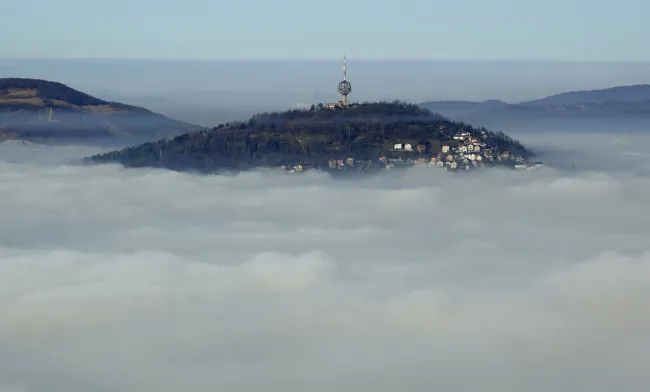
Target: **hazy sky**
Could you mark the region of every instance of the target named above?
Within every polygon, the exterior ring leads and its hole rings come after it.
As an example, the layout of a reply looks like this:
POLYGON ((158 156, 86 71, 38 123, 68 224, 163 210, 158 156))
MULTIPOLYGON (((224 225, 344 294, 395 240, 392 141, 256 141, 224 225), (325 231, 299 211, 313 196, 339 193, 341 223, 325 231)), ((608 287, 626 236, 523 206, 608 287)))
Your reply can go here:
POLYGON ((534 172, 488 170, 459 177, 437 169, 412 170, 402 177, 383 176, 360 182, 334 180, 315 172, 296 177, 275 173, 247 173, 236 177, 196 176, 160 170, 130 170, 115 166, 79 167, 63 165, 71 156, 91 153, 88 149, 0 146, 0 391, 61 392, 209 391, 423 391, 548 392, 552 391, 645 392, 650 381, 650 313, 646 312, 650 289, 650 215, 644 213, 650 193, 649 135, 554 135, 536 135, 531 145, 565 150, 546 163, 568 158, 580 162, 575 173, 548 168, 534 172))
POLYGON ((645 40, 650 33, 645 17, 650 11, 650 3, 644 0, 548 0, 544 1, 482 0, 431 1, 427 0, 378 1, 372 0, 340 0, 318 1, 290 0, 248 0, 226 1, 202 0, 115 0, 108 2, 77 0, 58 0, 56 4, 43 0, 0 1, 0 14, 4 20, 0 27, 0 36, 17 38, 3 40, 0 57, 77 58, 209 58, 213 59, 288 58, 337 58, 344 52, 356 58, 544 59, 587 60, 650 60, 645 40))

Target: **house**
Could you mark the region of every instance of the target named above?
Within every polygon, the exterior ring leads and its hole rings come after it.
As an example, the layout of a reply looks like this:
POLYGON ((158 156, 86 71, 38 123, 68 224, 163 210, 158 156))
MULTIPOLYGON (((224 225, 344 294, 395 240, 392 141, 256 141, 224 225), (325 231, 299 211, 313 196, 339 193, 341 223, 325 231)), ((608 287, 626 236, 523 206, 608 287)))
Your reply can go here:
POLYGON ((438 161, 438 158, 436 156, 432 156, 430 159, 430 161, 434 163, 438 161))
POLYGON ((475 153, 477 153, 481 151, 481 147, 478 145, 474 145, 473 149, 475 153))
POLYGON ((436 161, 436 166, 440 168, 443 167, 444 167, 444 162, 442 161, 438 161, 437 163, 436 161))
POLYGON ((337 164, 336 160, 332 159, 330 159, 329 161, 328 159, 328 164, 329 168, 332 168, 333 169, 337 167, 337 164))
POLYGON ((421 144, 419 146, 418 144, 416 148, 417 152, 421 153, 425 152, 426 148, 426 146, 421 144))
POLYGON ((407 144, 404 145, 404 150, 407 151, 413 151, 412 145, 407 143, 407 144))
POLYGON ((458 165, 457 164, 456 162, 451 162, 450 167, 452 169, 456 169, 458 165))
POLYGON ((345 164, 343 160, 342 159, 338 159, 340 160, 337 160, 337 164, 339 168, 345 167, 344 166, 345 164))
POLYGON ((470 144, 471 145, 467 145, 467 151, 470 152, 474 152, 474 145, 470 144))
POLYGON ((354 166, 354 158, 352 157, 348 157, 346 160, 347 165, 350 166, 354 166))
POLYGON ((443 145, 442 148, 442 152, 445 153, 449 152, 450 148, 450 146, 448 145, 443 145))
POLYGON ((293 167, 294 170, 298 172, 302 172, 303 170, 303 166, 299 164, 293 167))
POLYGON ((446 156, 446 160, 449 162, 453 161, 454 159, 453 155, 449 154, 446 156))
POLYGON ((394 143, 394 147, 393 149, 397 151, 401 151, 403 149, 404 145, 401 143, 396 143, 395 145, 394 143))
POLYGON ((463 145, 459 147, 458 150, 461 153, 466 153, 467 151, 467 146, 463 145))

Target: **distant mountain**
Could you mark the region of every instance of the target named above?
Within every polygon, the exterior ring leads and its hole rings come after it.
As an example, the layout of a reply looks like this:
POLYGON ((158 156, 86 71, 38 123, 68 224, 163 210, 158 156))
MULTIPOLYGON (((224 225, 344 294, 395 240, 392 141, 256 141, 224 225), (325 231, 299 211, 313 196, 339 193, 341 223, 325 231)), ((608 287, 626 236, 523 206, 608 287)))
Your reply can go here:
POLYGON ((71 88, 61 83, 37 79, 5 78, 0 80, 0 140, 15 139, 62 142, 76 140, 128 138, 136 140, 148 140, 175 136, 180 134, 201 130, 198 126, 175 120, 150 111, 141 107, 106 101, 71 88))
POLYGON ((604 89, 567 92, 550 96, 540 99, 521 103, 522 105, 540 107, 554 107, 580 105, 590 105, 605 104, 610 102, 623 103, 634 103, 650 101, 650 85, 636 85, 632 86, 621 86, 604 89))
POLYGON ((421 103, 420 106, 458 121, 463 121, 476 125, 512 129, 528 129, 532 126, 545 127, 575 127, 587 129, 600 126, 609 129, 622 123, 637 129, 650 128, 650 85, 638 85, 634 86, 622 86, 599 90, 568 92, 550 96, 541 99, 512 104, 494 100, 481 102, 461 101, 430 101, 421 103))

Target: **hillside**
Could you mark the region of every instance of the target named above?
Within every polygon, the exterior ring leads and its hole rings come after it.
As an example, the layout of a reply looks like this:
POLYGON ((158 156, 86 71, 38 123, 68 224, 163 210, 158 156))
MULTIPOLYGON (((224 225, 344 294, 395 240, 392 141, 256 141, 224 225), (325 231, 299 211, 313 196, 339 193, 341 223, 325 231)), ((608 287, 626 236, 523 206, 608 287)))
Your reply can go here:
POLYGON ((332 110, 315 107, 310 109, 257 114, 245 122, 221 124, 211 130, 182 135, 169 140, 162 140, 86 158, 87 163, 120 163, 128 167, 162 167, 175 170, 190 170, 213 172, 222 170, 235 171, 259 167, 301 167, 341 169, 342 162, 364 162, 363 167, 384 167, 390 163, 405 164, 416 162, 435 162, 436 159, 451 162, 446 156, 458 151, 453 160, 458 162, 452 168, 465 164, 470 165, 469 160, 485 160, 475 167, 526 159, 534 154, 518 142, 504 134, 473 128, 465 124, 452 122, 441 116, 412 104, 380 102, 359 104, 347 109, 332 110), (462 146, 474 139, 476 150, 482 149, 481 153, 466 157, 467 147, 462 146), (441 156, 443 146, 451 150, 441 156))
POLYGON ((200 130, 199 127, 171 119, 140 107, 106 101, 78 91, 60 83, 36 79, 0 78, 0 140, 14 138, 43 141, 63 141, 75 139, 111 138, 123 137, 150 140, 200 130))

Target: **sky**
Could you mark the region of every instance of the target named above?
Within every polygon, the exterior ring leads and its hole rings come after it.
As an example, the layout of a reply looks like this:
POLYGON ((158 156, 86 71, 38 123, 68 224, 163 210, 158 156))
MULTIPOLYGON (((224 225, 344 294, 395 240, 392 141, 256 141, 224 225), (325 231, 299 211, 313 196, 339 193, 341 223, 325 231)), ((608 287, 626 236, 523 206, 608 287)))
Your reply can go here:
POLYGON ((227 390, 243 391, 332 390, 538 392, 565 390, 642 392, 650 382, 650 315, 646 310, 650 289, 650 215, 644 214, 650 194, 650 157, 647 152, 648 134, 533 134, 521 141, 543 152, 547 167, 530 173, 489 169, 461 176, 434 169, 410 170, 403 176, 381 176, 363 181, 337 181, 312 171, 299 176, 251 172, 236 176, 198 176, 161 170, 72 165, 72 159, 92 153, 90 148, 0 145, 0 363, 0 391, 33 392, 227 390), (563 170, 567 158, 579 162, 575 171, 563 170))
POLYGON ((650 3, 643 0, 621 0, 614 3, 607 0, 548 0, 544 1, 484 0, 431 1, 427 0, 378 1, 370 0, 335 0, 315 2, 300 0, 249 0, 227 1, 199 0, 115 0, 108 2, 76 0, 58 0, 55 6, 44 0, 1 1, 0 36, 17 38, 3 41, 0 58, 87 58, 256 59, 301 58, 324 59, 338 58, 344 53, 359 59, 431 58, 436 59, 515 59, 635 61, 650 61, 645 39, 650 33, 645 17, 650 11, 650 3))

